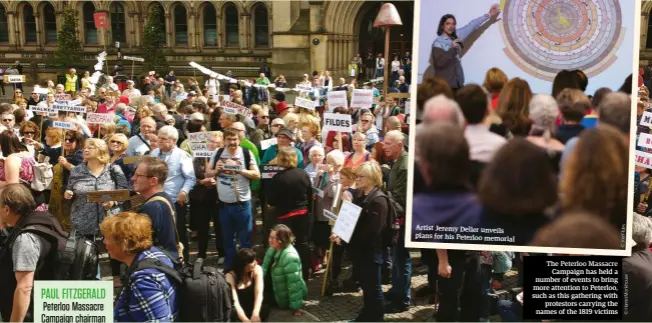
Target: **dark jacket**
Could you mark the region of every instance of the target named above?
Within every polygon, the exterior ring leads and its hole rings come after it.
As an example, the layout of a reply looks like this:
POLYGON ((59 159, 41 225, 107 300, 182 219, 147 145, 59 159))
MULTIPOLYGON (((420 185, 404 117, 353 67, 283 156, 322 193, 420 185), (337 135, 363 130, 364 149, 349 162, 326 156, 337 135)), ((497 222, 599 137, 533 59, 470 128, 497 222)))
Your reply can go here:
POLYGON ((504 233, 498 235, 503 236, 509 236, 514 237, 514 242, 492 241, 491 244, 502 245, 512 245, 525 246, 529 245, 535 234, 538 230, 551 222, 552 218, 542 212, 533 214, 523 214, 515 215, 501 214, 492 210, 485 208, 480 227, 491 229, 502 229, 504 233))
POLYGON ((388 190, 391 194, 392 198, 400 205, 405 208, 406 207, 407 185, 408 157, 408 152, 402 151, 400 156, 393 164, 390 173, 389 177, 388 190))
POLYGON ((623 271, 626 278, 625 282, 628 286, 624 286, 628 292, 627 302, 628 306, 626 311, 624 311, 623 320, 631 322, 652 322, 652 299, 649 294, 652 294, 652 252, 644 245, 638 245, 632 248, 632 255, 623 259, 623 271))
MULTIPOLYGON (((473 192, 459 191, 424 193, 415 195, 413 199, 412 220, 412 241, 421 242, 443 242, 445 239, 435 237, 435 233, 442 234, 446 233, 455 234, 455 232, 437 232, 435 227, 440 226, 447 227, 470 226, 477 227, 481 223, 482 209, 477 197, 473 192), (432 230, 427 226, 433 226, 432 230)), ((469 242, 470 241, 453 241, 459 243, 469 242)), ((448 239, 447 242, 453 242, 448 239)))
POLYGON ((446 81, 452 88, 460 88, 464 86, 464 76, 460 60, 457 59, 457 49, 452 47, 446 51, 440 48, 432 48, 431 57, 431 61, 435 72, 435 76, 440 77, 446 81))
POLYGON ((313 193, 311 181, 306 171, 300 168, 290 168, 279 172, 270 180, 270 188, 268 192, 267 203, 275 207, 276 216, 282 216, 291 212, 301 210, 308 210, 311 205, 312 197, 313 193))
POLYGON ((153 239, 156 245, 161 247, 166 250, 172 255, 177 255, 178 253, 175 230, 174 214, 172 212, 169 206, 163 201, 152 201, 155 197, 160 196, 166 199, 174 209, 174 207, 168 195, 164 192, 160 192, 149 198, 141 208, 139 213, 147 214, 151 219, 153 230, 153 239))
POLYGON ((388 208, 387 199, 384 198, 385 194, 380 192, 371 200, 366 198, 374 194, 373 190, 367 195, 361 194, 353 199, 353 203, 361 207, 362 211, 356 225, 350 241, 348 244, 349 247, 358 251, 377 251, 382 245, 382 233, 386 226, 388 213, 388 208))
POLYGON ((559 126, 556 133, 556 137, 561 143, 566 144, 567 141, 573 138, 578 136, 585 128, 580 124, 564 124, 559 126))

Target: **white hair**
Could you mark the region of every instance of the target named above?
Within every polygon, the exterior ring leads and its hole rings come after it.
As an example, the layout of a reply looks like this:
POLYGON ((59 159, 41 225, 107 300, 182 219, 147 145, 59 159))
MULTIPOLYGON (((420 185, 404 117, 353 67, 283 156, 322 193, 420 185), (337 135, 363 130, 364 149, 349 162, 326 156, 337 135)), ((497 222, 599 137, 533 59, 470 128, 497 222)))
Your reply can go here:
POLYGON ((309 156, 312 156, 313 152, 321 152, 322 155, 326 154, 325 153, 324 149, 320 144, 312 146, 309 150, 309 156))
POLYGON ((405 138, 404 134, 401 131, 397 130, 394 130, 390 131, 385 134, 385 138, 392 138, 396 140, 398 142, 403 142, 405 138))
POLYGON ((554 133, 556 128, 556 121, 559 114, 559 110, 557 102, 552 96, 545 94, 536 94, 529 103, 529 112, 530 118, 533 122, 534 126, 543 130, 547 133, 554 133))
POLYGON ((438 122, 448 122, 460 127, 464 126, 466 121, 462 112, 457 102, 448 98, 443 95, 438 95, 426 101, 424 105, 423 122, 429 123, 438 122))
POLYGON ((169 138, 170 139, 178 140, 179 136, 178 130, 175 127, 167 125, 165 126, 164 126, 158 131, 158 135, 161 136, 165 136, 169 138))
POLYGON ((333 150, 327 154, 326 159, 327 160, 332 160, 337 166, 341 166, 343 165, 345 161, 345 157, 343 153, 339 150, 333 150))
POLYGON ((645 217, 639 214, 635 213, 634 212, 632 220, 632 239, 638 244, 645 244, 645 245, 649 244, 652 239, 652 223, 645 217))

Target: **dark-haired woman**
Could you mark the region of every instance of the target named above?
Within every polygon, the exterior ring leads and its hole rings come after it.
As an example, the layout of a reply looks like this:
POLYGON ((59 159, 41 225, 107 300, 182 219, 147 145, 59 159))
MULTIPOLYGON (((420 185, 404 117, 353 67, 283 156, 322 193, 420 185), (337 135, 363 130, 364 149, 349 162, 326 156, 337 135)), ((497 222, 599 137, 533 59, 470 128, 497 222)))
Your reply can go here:
MULTIPOLYGON (((64 229, 69 231, 72 227, 70 212, 71 208, 71 201, 63 199, 64 189, 67 185, 72 168, 82 163, 83 159, 83 154, 84 138, 81 132, 75 131, 66 131, 64 135, 63 150, 64 153, 58 157, 57 163, 53 168, 53 179, 51 185, 51 194, 48 206, 51 214, 55 215, 62 225, 64 229)), ((52 159, 50 162, 53 163, 52 159)))
MULTIPOLYGON (((19 139, 12 130, 5 130, 0 135, 0 148, 5 159, 0 162, 0 186, 11 184, 21 183, 30 185, 34 178, 34 174, 33 167, 36 162, 33 155, 19 139)), ((48 209, 42 192, 38 192, 32 191, 34 198, 38 206, 36 211, 44 211, 48 209)))
POLYGON ((269 313, 269 309, 267 305, 263 304, 264 286, 264 277, 262 267, 257 264, 255 251, 248 248, 244 248, 239 250, 234 261, 230 272, 226 273, 226 280, 231 285, 233 301, 235 310, 232 313, 231 321, 244 322, 259 322, 266 321, 269 313))

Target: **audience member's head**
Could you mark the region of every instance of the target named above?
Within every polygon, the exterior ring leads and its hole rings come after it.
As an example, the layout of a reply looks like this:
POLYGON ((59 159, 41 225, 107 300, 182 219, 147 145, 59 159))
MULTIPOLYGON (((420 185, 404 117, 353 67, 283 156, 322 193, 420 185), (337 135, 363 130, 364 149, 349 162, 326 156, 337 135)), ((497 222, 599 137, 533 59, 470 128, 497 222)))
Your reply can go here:
POLYGON ((529 85, 525 80, 518 78, 514 78, 509 81, 500 92, 496 111, 502 120, 505 127, 516 135, 523 135, 529 132, 531 123, 529 117, 529 111, 528 106, 532 96, 532 92, 529 85))
POLYGON ((488 111, 489 105, 489 100, 483 88, 478 85, 472 84, 464 87, 457 91, 455 98, 456 102, 458 103, 467 122, 472 125, 482 123, 488 111))
POLYGON ((612 227, 609 223, 602 219, 598 218, 594 215, 583 212, 571 212, 557 219, 552 223, 538 230, 534 238, 531 243, 532 246, 542 247, 565 248, 598 249, 619 249, 621 246, 621 238, 619 232, 612 227))
POLYGON ((530 117, 533 123, 534 128, 539 129, 554 135, 556 128, 556 122, 559 112, 557 101, 552 96, 545 94, 536 94, 531 100, 529 105, 530 117))
POLYGON ((631 128, 631 96, 621 92, 613 92, 605 95, 598 107, 599 120, 600 124, 605 124, 616 128, 623 134, 628 137, 630 136, 631 128))
POLYGON ((438 95, 426 101, 422 117, 422 121, 425 123, 447 122, 455 125, 461 128, 465 126, 465 122, 464 116, 458 104, 453 100, 442 95, 438 95))
POLYGON ((499 93, 505 85, 509 80, 506 74, 500 69, 495 66, 487 71, 483 84, 483 86, 488 92, 493 93, 499 93))
POLYGON ((440 191, 452 189, 460 189, 470 185, 470 179, 471 165, 469 147, 462 130, 460 127, 449 123, 437 123, 435 124, 424 124, 417 126, 416 139, 416 160, 418 168, 423 177, 426 184, 432 191, 440 191))

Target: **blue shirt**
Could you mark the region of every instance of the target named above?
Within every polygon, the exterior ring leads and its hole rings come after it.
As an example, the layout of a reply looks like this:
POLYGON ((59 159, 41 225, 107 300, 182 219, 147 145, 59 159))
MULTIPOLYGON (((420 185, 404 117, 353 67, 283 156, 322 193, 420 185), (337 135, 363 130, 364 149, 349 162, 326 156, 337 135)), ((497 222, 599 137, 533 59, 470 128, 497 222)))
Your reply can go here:
POLYGON ((174 207, 169 196, 164 191, 151 196, 140 209, 139 213, 148 215, 151 219, 153 232, 156 238, 155 245, 159 246, 172 255, 177 255, 178 253, 175 230, 175 223, 173 211, 165 202, 156 200, 154 201, 150 201, 155 197, 160 196, 168 200, 168 201, 173 209, 174 207))
POLYGON ((169 196, 172 203, 176 203, 177 201, 178 194, 182 191, 189 193, 196 183, 196 179, 192 160, 193 158, 185 151, 175 146, 172 151, 166 154, 161 153, 158 148, 151 152, 151 156, 160 158, 165 161, 168 166, 168 175, 163 188, 165 193, 169 196))
MULTIPOLYGON (((144 269, 131 274, 129 281, 129 288, 123 289, 115 304, 114 311, 114 320, 117 322, 172 322, 178 320, 178 303, 175 284, 165 274, 155 269, 144 269)), ((150 250, 144 251, 138 254, 134 260, 136 262, 146 258, 157 259, 169 266, 174 267, 172 261, 156 247, 152 247, 150 250)))
POLYGON ((141 134, 139 134, 131 137, 128 141, 128 147, 125 153, 126 156, 134 156, 143 155, 150 151, 149 141, 141 134))

